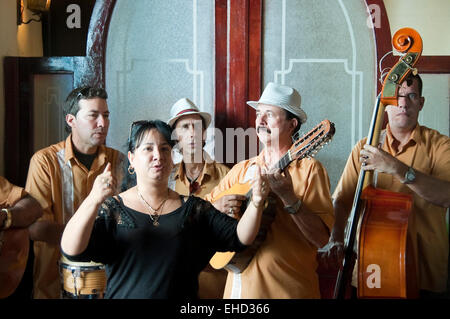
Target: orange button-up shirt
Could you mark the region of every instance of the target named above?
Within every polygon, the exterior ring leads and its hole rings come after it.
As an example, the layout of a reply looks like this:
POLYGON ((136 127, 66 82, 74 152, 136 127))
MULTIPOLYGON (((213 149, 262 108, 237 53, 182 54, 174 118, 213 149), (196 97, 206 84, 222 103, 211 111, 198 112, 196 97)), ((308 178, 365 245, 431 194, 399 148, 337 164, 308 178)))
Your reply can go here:
MULTIPOLYGON (((100 146, 89 171, 75 156, 70 134, 67 139, 36 152, 30 162, 26 186, 26 191, 39 202, 43 209, 43 215, 39 220, 51 221, 62 225, 66 224, 76 210, 91 191, 95 178, 104 171, 106 164, 111 162, 113 173, 117 180, 117 194, 124 175, 123 163, 126 157, 118 151, 108 147, 100 146)), ((38 299, 47 298, 60 298, 61 284, 59 275, 58 262, 61 255, 59 246, 53 246, 43 241, 35 241, 34 246, 34 253, 35 257, 33 274, 34 288, 34 298, 38 299)))
MULTIPOLYGON (((442 292, 446 290, 448 267, 449 241, 445 218, 447 208, 434 205, 420 197, 409 188, 391 175, 383 173, 378 173, 376 187, 396 192, 408 193, 413 195, 413 207, 408 224, 408 234, 411 239, 415 256, 419 288, 437 292, 442 292)), ((386 131, 385 138, 382 149, 402 162, 418 171, 440 179, 450 181, 450 138, 424 126, 417 125, 412 133, 409 141, 402 149, 396 150, 393 146, 394 140, 388 124, 386 131)), ((344 171, 332 197, 339 200, 350 212, 360 170, 359 154, 366 141, 365 138, 356 144, 348 158, 344 171)))
MULTIPOLYGON (((213 270, 212 268, 206 271, 202 271, 199 276, 199 286, 198 297, 201 299, 219 299, 223 298, 224 289, 226 281, 227 273, 225 270, 213 270)), ((212 161, 206 153, 206 161, 202 171, 196 181, 200 185, 194 195, 203 198, 207 194, 209 194, 212 190, 230 170, 226 165, 212 161)), ((175 183, 172 186, 176 192, 182 195, 188 196, 190 183, 186 175, 183 161, 175 166, 169 183, 175 183)))
MULTIPOLYGON (((319 283, 316 271, 317 265, 316 258, 317 248, 311 244, 299 229, 290 215, 284 210, 284 206, 280 199, 277 199, 275 217, 268 229, 266 237, 245 270, 239 274, 229 273, 227 280, 224 298, 253 298, 257 299, 266 298, 320 298, 319 283)), ((292 180, 294 191, 306 209, 320 217, 330 231, 334 222, 333 206, 331 201, 330 184, 328 174, 320 162, 314 159, 303 159, 294 161, 288 167, 292 180)), ((263 152, 257 157, 237 163, 219 184, 205 199, 213 202, 217 196, 237 183, 245 182, 247 170, 256 162, 263 168, 263 152)))
POLYGON ((1 176, 0 177, 0 208, 5 208, 10 207, 16 204, 19 200, 27 195, 27 192, 22 188, 18 186, 12 184, 5 178, 1 176))
MULTIPOLYGON (((25 246, 20 246, 19 243, 26 243, 26 247, 28 250, 28 232, 22 231, 10 237, 5 235, 4 231, 0 229, 0 253, 1 257, 0 264, 0 298, 5 298, 11 294, 16 286, 16 280, 22 277, 16 278, 17 275, 23 276, 19 271, 25 269, 28 257, 23 248, 25 246), (14 257, 10 255, 14 253, 14 257)), ((27 195, 26 191, 22 188, 12 184, 4 177, 0 176, 0 209, 12 207, 21 199, 27 195)))

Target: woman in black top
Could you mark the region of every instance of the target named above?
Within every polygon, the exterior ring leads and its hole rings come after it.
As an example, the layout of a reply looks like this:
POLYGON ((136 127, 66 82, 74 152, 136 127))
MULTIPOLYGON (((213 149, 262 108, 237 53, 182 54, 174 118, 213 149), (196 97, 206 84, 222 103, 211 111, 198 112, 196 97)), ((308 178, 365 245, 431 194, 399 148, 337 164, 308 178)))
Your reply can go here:
POLYGON ((66 226, 62 237, 61 246, 64 255, 72 261, 95 261, 105 264, 108 279, 105 298, 197 298, 198 275, 207 264, 216 251, 239 251, 252 243, 259 229, 263 203, 269 191, 265 179, 258 168, 253 185, 251 202, 239 221, 219 212, 209 203, 193 196, 185 198, 168 188, 168 180, 173 164, 171 155, 173 144, 170 126, 160 121, 139 121, 132 124, 128 144, 129 171, 136 174, 136 186, 114 197, 110 197, 114 188, 115 180, 108 163, 103 173, 96 178, 93 189, 66 226))

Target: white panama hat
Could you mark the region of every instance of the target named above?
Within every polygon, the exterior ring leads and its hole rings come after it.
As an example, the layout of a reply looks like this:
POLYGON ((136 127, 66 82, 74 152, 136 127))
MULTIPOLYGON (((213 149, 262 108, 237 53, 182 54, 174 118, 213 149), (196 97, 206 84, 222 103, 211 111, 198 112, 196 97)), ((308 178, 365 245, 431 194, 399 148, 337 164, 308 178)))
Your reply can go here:
POLYGON ((297 116, 300 120, 302 124, 306 122, 307 118, 306 114, 301 107, 301 97, 297 90, 288 86, 277 84, 278 83, 269 82, 263 92, 259 100, 260 101, 248 101, 247 104, 256 109, 259 104, 264 104, 276 106, 284 109, 297 116))
POLYGON ((170 114, 171 117, 167 124, 173 128, 174 123, 181 117, 187 115, 197 114, 197 115, 201 116, 205 123, 205 129, 208 127, 211 121, 211 115, 206 112, 200 112, 197 107, 192 101, 187 98, 181 98, 171 107, 170 114))

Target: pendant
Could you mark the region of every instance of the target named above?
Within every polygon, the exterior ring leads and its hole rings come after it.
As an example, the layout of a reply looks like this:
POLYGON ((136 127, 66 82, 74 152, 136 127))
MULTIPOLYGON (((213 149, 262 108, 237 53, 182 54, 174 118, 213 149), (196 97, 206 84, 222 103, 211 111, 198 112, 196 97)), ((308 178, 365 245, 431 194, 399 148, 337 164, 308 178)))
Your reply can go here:
POLYGON ((153 224, 155 227, 159 226, 159 223, 156 219, 155 221, 154 219, 153 224))

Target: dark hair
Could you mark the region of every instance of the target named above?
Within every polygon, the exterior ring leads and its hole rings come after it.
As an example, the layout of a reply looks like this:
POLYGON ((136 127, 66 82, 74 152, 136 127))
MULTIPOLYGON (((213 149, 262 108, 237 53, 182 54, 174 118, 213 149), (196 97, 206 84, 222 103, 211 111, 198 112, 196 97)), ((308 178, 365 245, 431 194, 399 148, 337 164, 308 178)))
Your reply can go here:
POLYGON ((172 131, 171 127, 163 121, 159 120, 139 120, 141 121, 136 121, 131 124, 130 131, 127 143, 127 150, 133 153, 135 149, 139 147, 144 137, 145 133, 152 129, 156 129, 164 138, 168 144, 172 147, 175 145, 175 141, 171 139, 172 131))
MULTIPOLYGON (((108 97, 106 90, 102 88, 86 86, 76 88, 70 92, 65 101, 63 105, 64 119, 69 114, 76 116, 76 115, 80 109, 78 102, 82 99, 102 98, 106 100, 108 97)), ((72 132, 71 131, 71 127, 65 122, 65 128, 68 133, 72 132)))
POLYGON ((286 115, 286 119, 288 120, 295 119, 293 118, 297 119, 297 125, 292 134, 293 135, 299 131, 301 127, 302 124, 300 118, 292 113, 286 110, 287 109, 282 109, 284 110, 286 115))
POLYGON ((410 73, 405 80, 407 83, 408 88, 409 86, 413 85, 413 81, 416 80, 417 80, 418 84, 418 87, 420 96, 422 96, 422 91, 423 83, 421 78, 419 74, 413 75, 415 74, 410 73))

